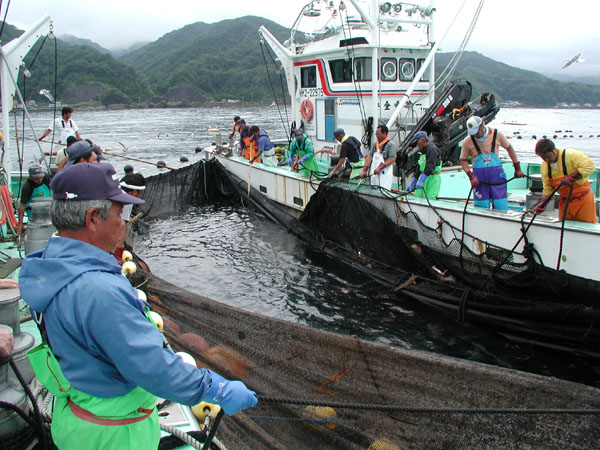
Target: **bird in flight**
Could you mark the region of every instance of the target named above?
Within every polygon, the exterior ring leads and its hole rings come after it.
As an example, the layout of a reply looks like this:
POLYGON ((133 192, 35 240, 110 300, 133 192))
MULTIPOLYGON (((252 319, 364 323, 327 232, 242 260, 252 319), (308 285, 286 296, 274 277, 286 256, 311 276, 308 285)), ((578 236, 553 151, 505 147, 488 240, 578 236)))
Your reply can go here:
POLYGON ((565 69, 569 67, 573 64, 577 62, 582 62, 586 61, 582 58, 582 53, 579 53, 570 59, 568 59, 561 69, 565 69))

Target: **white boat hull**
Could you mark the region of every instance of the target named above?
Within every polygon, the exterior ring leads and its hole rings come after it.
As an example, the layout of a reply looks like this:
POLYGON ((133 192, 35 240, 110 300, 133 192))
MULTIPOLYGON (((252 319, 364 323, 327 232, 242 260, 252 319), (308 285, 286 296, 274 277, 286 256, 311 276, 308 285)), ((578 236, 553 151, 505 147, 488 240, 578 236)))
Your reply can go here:
MULTIPOLYGON (((476 255, 484 255, 492 246, 504 250, 511 250, 522 236, 521 213, 513 211, 499 212, 469 206, 466 211, 464 237, 462 237, 464 202, 451 200, 433 200, 430 205, 426 199, 392 194, 384 196, 379 189, 364 187, 359 189, 362 196, 384 211, 388 217, 402 227, 415 227, 402 219, 407 214, 414 213, 425 227, 437 230, 437 239, 422 244, 430 247, 434 250, 443 252, 452 241, 463 239, 464 245, 476 255)), ((548 216, 544 214, 537 217, 527 233, 527 241, 533 244, 544 265, 556 270, 560 252, 560 269, 574 276, 600 281, 600 273, 597 269, 597 250, 600 246, 600 225, 569 221, 565 222, 564 233, 561 229, 562 224, 556 216, 548 216), (563 233, 563 247, 560 251, 561 233, 563 233)), ((214 155, 228 171, 242 180, 247 181, 254 190, 252 195, 258 192, 279 204, 295 217, 300 215, 319 186, 320 180, 307 178, 292 172, 286 167, 270 167, 255 163, 250 170, 248 162, 244 158, 214 155)), ((526 260, 522 253, 526 242, 522 239, 515 249, 511 262, 524 264, 526 260)), ((533 216, 527 215, 524 222, 526 227, 533 216)), ((467 251, 462 256, 468 258, 467 251)))
POLYGON ((257 191, 278 203, 295 217, 299 217, 313 194, 318 190, 320 180, 316 178, 309 179, 297 173, 291 171, 286 167, 272 167, 257 163, 250 166, 246 159, 234 156, 230 157, 225 157, 221 155, 214 155, 217 159, 229 172, 248 183, 257 191))

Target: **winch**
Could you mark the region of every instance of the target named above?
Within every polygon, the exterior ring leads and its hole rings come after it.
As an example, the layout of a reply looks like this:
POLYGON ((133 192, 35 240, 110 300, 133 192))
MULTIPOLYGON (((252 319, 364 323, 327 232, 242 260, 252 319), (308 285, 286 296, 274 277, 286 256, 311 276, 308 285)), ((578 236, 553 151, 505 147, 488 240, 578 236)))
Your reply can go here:
POLYGON ((51 198, 41 197, 34 199, 31 203, 31 218, 27 226, 27 230, 24 241, 26 255, 45 248, 49 239, 56 230, 51 222, 50 215, 51 198))
MULTIPOLYGON (((32 349, 35 344, 33 336, 26 332, 21 331, 20 327, 19 308, 20 293, 18 288, 12 289, 0 289, 0 327, 12 333, 14 340, 14 349, 11 355, 17 368, 22 375, 26 383, 31 383, 34 373, 27 357, 27 352, 32 349)), ((0 441, 6 444, 8 448, 25 448, 29 446, 33 436, 22 431, 28 425, 16 412, 11 409, 0 407, 0 441)), ((29 407, 24 389, 13 370, 6 361, 0 365, 0 399, 15 406, 23 411, 27 412, 29 407)))

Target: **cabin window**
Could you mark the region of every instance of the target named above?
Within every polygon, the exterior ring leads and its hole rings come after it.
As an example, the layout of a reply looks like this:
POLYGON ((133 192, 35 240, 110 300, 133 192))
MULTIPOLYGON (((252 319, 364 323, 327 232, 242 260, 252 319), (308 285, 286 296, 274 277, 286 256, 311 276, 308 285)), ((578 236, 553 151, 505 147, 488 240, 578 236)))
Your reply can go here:
POLYGON ((411 58, 401 58, 399 61, 399 75, 401 81, 413 81, 415 74, 415 60, 411 58))
MULTIPOLYGON (((429 71, 427 68, 420 80, 421 81, 426 82, 430 81, 429 78, 429 71)), ((424 63, 425 59, 421 58, 419 59, 417 59, 417 69, 416 67, 417 72, 420 70, 424 63)))
POLYGON ((329 61, 332 79, 334 83, 352 82, 352 60, 340 59, 338 60, 333 60, 329 61))
POLYGON ((354 59, 355 75, 355 81, 372 81, 372 58, 368 57, 359 57, 354 59))
POLYGON ((310 66, 306 67, 301 67, 301 88, 306 88, 317 87, 316 66, 310 66))
POLYGON ((380 64, 381 68, 381 77, 382 81, 397 81, 397 60, 394 58, 381 58, 380 64))

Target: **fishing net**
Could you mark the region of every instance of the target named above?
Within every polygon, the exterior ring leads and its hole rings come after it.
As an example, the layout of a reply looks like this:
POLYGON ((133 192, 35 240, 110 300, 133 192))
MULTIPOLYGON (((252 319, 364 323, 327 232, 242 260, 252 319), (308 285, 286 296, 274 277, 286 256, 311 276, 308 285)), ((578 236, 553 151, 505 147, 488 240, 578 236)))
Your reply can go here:
POLYGON ((145 288, 152 306, 164 317, 166 336, 176 350, 183 350, 194 356, 199 367, 210 368, 232 379, 241 379, 264 399, 257 407, 224 419, 217 435, 230 449, 379 449, 430 448, 436 449, 483 448, 594 448, 600 444, 599 416, 582 414, 508 414, 459 412, 458 409, 485 408, 495 410, 510 408, 600 408, 600 398, 596 389, 562 381, 415 351, 402 350, 243 311, 188 292, 148 273, 145 288), (369 405, 392 405, 396 410, 388 411, 369 405), (300 405, 288 404, 289 399, 301 399, 300 405), (341 402, 341 405, 327 406, 328 402, 341 402))
MULTIPOLYGON (((566 382, 420 352, 398 349, 246 312, 183 290, 151 274, 141 273, 135 282, 143 285, 153 306, 165 318, 165 332, 174 348, 194 355, 199 367, 208 367, 232 379, 241 379, 260 396, 259 406, 224 419, 217 435, 230 449, 318 449, 351 448, 386 449, 413 448, 593 448, 600 444, 598 415, 572 409, 600 408, 600 398, 596 389, 566 382), (566 414, 522 411, 532 409, 570 409, 566 414), (499 410, 509 408, 521 409, 510 414, 499 410)), ((437 306, 450 308, 464 320, 474 320, 514 333, 535 322, 548 327, 543 333, 557 332, 559 318, 565 322, 582 313, 573 303, 568 314, 557 305, 541 305, 490 291, 479 292, 449 274, 436 278, 431 276, 431 259, 441 266, 443 249, 430 254, 421 243, 436 239, 426 227, 419 229, 418 217, 398 215, 396 206, 384 197, 370 198, 341 183, 322 183, 299 221, 286 214, 265 196, 253 190, 248 197, 246 182, 228 174, 215 160, 195 164, 187 174, 166 173, 159 176, 161 198, 184 207, 225 199, 253 207, 298 236, 311 247, 373 279, 392 292, 437 306)), ((529 268, 512 264, 500 275, 525 273, 529 268)), ((154 203, 151 211, 168 211, 154 203)), ((560 330, 566 336, 582 330, 560 330)), ((472 265, 473 255, 465 254, 465 261, 472 265)), ((147 188, 145 197, 156 188, 147 188)))

